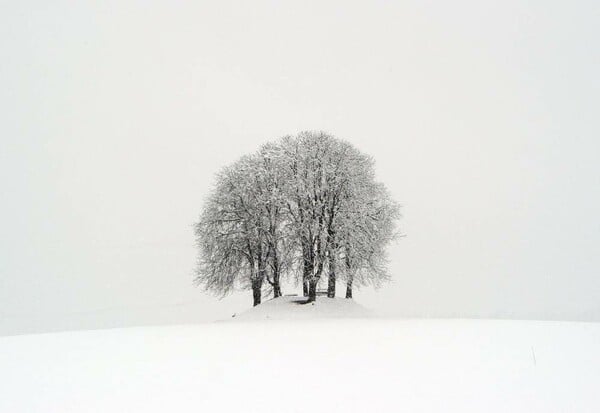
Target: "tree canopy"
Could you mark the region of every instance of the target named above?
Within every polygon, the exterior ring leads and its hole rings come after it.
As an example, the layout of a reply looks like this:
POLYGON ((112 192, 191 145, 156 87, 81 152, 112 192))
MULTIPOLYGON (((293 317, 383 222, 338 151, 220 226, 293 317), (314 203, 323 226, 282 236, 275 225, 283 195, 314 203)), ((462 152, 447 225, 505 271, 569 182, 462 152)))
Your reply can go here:
POLYGON ((254 154, 245 156, 220 171, 210 195, 204 204, 199 221, 194 226, 199 253, 195 282, 206 290, 224 296, 237 288, 253 290, 254 305, 260 304, 263 288, 277 297, 281 295, 281 282, 286 277, 302 285, 303 293, 310 300, 316 299, 319 280, 328 275, 327 293, 330 298, 335 296, 337 279, 346 281, 346 297, 351 299, 353 285, 379 285, 390 277, 387 271, 386 247, 397 235, 396 230, 399 208, 383 184, 375 181, 374 160, 350 144, 326 133, 308 131, 264 145, 254 154))

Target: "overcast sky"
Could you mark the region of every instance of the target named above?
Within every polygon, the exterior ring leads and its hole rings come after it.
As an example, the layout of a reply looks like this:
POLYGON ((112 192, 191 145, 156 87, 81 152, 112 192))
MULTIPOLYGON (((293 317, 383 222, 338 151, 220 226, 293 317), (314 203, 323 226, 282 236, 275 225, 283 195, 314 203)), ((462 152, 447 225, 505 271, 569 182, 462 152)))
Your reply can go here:
POLYGON ((410 1, 251 1, 120 1, 99 2, 41 1, 1 2, 0 20, 0 333, 79 326, 72 315, 101 313, 123 324, 208 320, 225 317, 252 305, 249 291, 219 301, 191 285, 195 256, 192 227, 217 170, 268 141, 307 129, 321 129, 345 139, 376 159, 378 176, 403 206, 401 228, 406 237, 390 247, 392 284, 379 291, 364 289, 355 293, 356 300, 383 313, 403 315, 470 316, 511 315, 521 317, 600 318, 600 7, 598 1, 460 1, 456 2, 410 1))

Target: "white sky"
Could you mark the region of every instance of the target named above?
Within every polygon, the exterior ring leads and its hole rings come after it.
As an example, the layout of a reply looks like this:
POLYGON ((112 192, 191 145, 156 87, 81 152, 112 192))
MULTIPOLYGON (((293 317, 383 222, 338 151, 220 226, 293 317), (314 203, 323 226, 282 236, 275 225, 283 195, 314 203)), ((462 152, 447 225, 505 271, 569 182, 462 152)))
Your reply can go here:
POLYGON ((66 314, 113 309, 124 323, 148 322, 171 308, 184 308, 171 321, 211 320, 251 305, 248 291, 219 302, 191 285, 195 256, 192 227, 217 169, 270 140, 305 129, 322 129, 346 139, 376 158, 379 176, 403 206, 402 230, 407 236, 391 248, 393 284, 377 292, 363 289, 355 299, 382 312, 409 315, 502 315, 600 319, 600 6, 598 2, 516 1, 281 2, 174 1, 40 2, 0 3, 0 334, 28 325, 49 327, 66 314))

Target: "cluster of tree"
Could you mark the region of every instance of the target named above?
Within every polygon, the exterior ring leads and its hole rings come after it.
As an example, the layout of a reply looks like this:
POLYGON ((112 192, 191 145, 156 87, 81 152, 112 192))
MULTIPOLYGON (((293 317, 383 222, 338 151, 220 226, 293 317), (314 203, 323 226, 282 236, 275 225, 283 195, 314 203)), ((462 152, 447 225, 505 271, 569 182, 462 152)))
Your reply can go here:
POLYGON ((287 136, 274 143, 264 145, 256 153, 243 157, 217 174, 217 182, 205 203, 199 221, 194 225, 199 254, 195 282, 207 290, 223 296, 237 288, 253 290, 254 305, 260 304, 263 292, 281 297, 281 283, 286 277, 302 285, 303 293, 311 301, 316 299, 318 282, 327 275, 327 296, 335 297, 337 280, 343 280, 346 285, 346 298, 352 298, 352 286, 369 284, 377 286, 387 279, 385 246, 396 237, 395 224, 399 216, 399 208, 383 185, 375 181, 373 160, 346 142, 322 132, 303 132, 295 136, 287 136))

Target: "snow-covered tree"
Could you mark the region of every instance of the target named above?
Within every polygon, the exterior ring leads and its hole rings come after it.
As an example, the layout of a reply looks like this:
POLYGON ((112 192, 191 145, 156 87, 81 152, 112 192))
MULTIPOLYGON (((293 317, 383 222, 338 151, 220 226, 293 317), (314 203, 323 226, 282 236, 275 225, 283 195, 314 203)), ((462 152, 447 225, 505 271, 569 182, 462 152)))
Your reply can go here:
POLYGON ((281 279, 294 274, 302 285, 304 294, 311 301, 316 299, 317 286, 323 274, 328 274, 328 297, 335 297, 338 274, 347 282, 347 297, 351 299, 353 283, 378 285, 388 277, 385 268, 385 247, 394 237, 398 208, 382 184, 375 182, 373 160, 348 143, 323 132, 303 132, 298 135, 285 137, 275 143, 265 145, 255 154, 244 157, 218 175, 217 183, 196 226, 196 235, 200 252, 196 281, 206 289, 221 294, 228 294, 236 286, 253 289, 254 305, 260 303, 264 280, 276 298, 281 295, 281 279))
POLYGON ((284 186, 284 177, 281 171, 283 167, 280 146, 271 144, 262 146, 254 158, 256 167, 254 171, 253 198, 261 216, 260 224, 261 238, 267 251, 266 255, 267 263, 266 280, 272 289, 274 298, 281 296, 281 275, 289 270, 293 256, 294 242, 287 218, 285 194, 283 190, 284 186))
POLYGON ((285 189, 287 201, 287 210, 291 225, 296 236, 300 247, 299 255, 301 264, 303 292, 311 300, 315 299, 317 285, 327 263, 330 239, 329 232, 332 213, 335 209, 337 170, 340 165, 340 159, 336 155, 341 142, 323 133, 304 132, 295 137, 286 137, 280 141, 285 161, 281 164, 287 165, 283 172, 286 184, 285 189))
POLYGON ((253 291, 254 305, 260 304, 262 286, 265 278, 267 254, 262 212, 256 198, 254 177, 257 169, 257 163, 254 157, 246 156, 231 166, 224 169, 217 177, 217 183, 205 205, 199 221, 195 226, 196 239, 200 251, 195 281, 206 289, 220 295, 226 295, 238 285, 245 289, 250 287, 253 291))
POLYGON ((296 234, 300 247, 303 293, 311 300, 316 299, 316 289, 325 269, 329 271, 328 286, 328 297, 334 297, 339 260, 342 256, 347 263, 343 272, 352 285, 354 277, 348 275, 356 272, 360 277, 361 283, 372 283, 377 285, 384 277, 386 265, 375 263, 375 256, 384 259, 384 247, 393 238, 394 226, 398 208, 387 195, 383 186, 375 181, 373 160, 348 143, 322 132, 304 132, 295 137, 286 137, 279 142, 285 162, 284 177, 289 218, 296 234), (380 222, 384 222, 389 226, 382 228, 380 222))
POLYGON ((227 295, 237 286, 243 289, 252 288, 254 305, 260 304, 265 280, 276 298, 281 295, 281 278, 283 273, 291 267, 292 254, 289 249, 294 248, 294 241, 290 239, 288 225, 285 216, 285 199, 281 190, 283 185, 278 162, 278 147, 274 145, 265 145, 255 154, 243 157, 232 165, 223 169, 218 175, 216 184, 205 205, 199 221, 195 226, 199 255, 195 281, 206 289, 220 295, 227 295))
POLYGON ((388 279, 386 248, 389 243, 397 237, 396 226, 396 221, 399 217, 399 205, 394 202, 386 189, 382 184, 374 182, 357 185, 350 201, 344 205, 348 208, 340 212, 338 223, 338 232, 342 241, 338 249, 339 258, 344 264, 342 273, 346 282, 346 298, 352 298, 353 285, 368 285, 379 286, 388 279))

